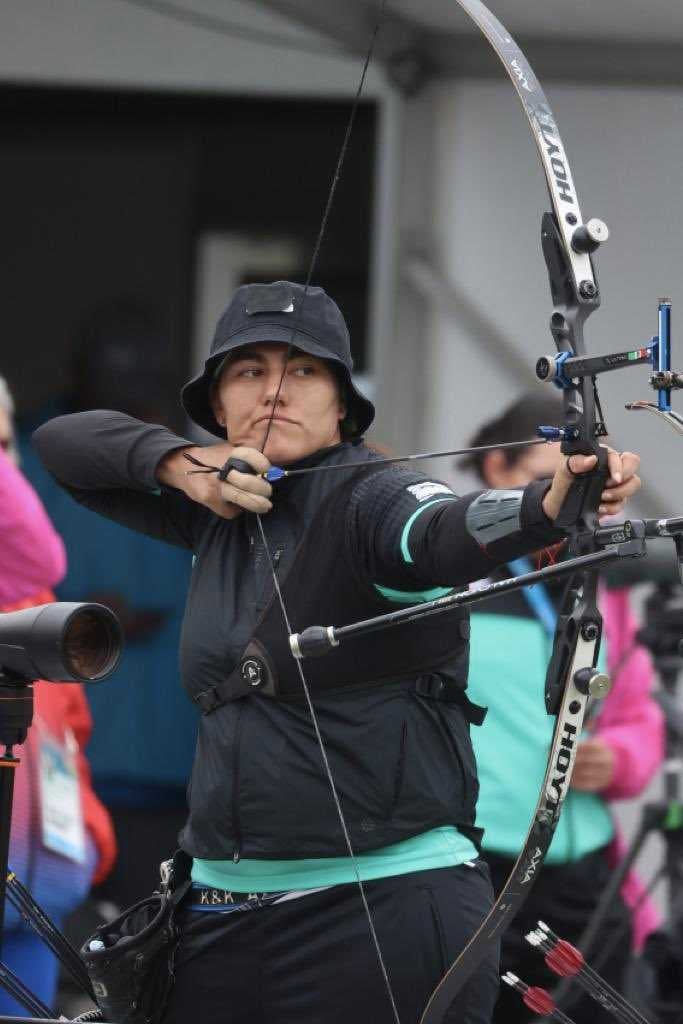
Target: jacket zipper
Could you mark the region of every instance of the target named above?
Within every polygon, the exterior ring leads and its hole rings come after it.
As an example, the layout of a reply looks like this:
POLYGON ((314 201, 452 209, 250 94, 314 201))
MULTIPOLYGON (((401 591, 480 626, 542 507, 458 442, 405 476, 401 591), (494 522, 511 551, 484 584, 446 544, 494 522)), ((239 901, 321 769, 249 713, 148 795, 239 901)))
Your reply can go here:
POLYGON ((394 778, 394 783, 393 796, 388 821, 392 820, 400 795, 403 783, 405 767, 407 736, 407 724, 404 720, 402 727, 399 754, 397 761, 394 778))
POLYGON ((467 775, 464 760, 459 745, 444 719, 442 714, 441 719, 443 726, 447 729, 447 733, 451 740, 451 744, 459 767, 462 780, 463 794, 463 803, 466 808, 470 799, 470 787, 467 781, 467 775))
POLYGON ((241 720, 244 707, 243 702, 239 701, 238 705, 233 748, 233 775, 232 808, 233 827, 235 839, 233 850, 233 863, 239 862, 241 855, 241 837, 239 795, 239 780, 241 733, 241 720))
MULTIPOLYGON (((239 797, 240 769, 241 723, 244 704, 239 702, 237 712, 237 716, 233 746, 233 778, 232 801, 232 814, 234 835, 235 839, 233 849, 233 863, 238 863, 241 858, 241 831, 239 797)), ((250 553, 253 557, 255 553, 255 536, 250 533, 249 540, 250 553)), ((277 568, 283 550, 277 550, 273 556, 274 567, 277 568)))

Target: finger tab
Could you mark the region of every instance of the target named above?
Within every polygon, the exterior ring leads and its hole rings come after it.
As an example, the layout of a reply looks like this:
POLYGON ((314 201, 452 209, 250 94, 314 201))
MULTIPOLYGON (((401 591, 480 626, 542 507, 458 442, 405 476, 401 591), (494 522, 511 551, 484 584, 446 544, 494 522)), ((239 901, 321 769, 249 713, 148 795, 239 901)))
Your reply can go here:
POLYGON ((218 475, 220 481, 226 481, 229 473, 232 470, 249 475, 256 475, 254 469, 249 463, 242 459, 231 456, 221 468, 218 475))

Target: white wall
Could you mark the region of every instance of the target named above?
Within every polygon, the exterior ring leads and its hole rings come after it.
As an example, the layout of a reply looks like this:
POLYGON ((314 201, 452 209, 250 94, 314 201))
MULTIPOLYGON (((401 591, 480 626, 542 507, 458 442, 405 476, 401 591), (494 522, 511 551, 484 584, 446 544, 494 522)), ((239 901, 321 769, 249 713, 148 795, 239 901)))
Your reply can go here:
MULTIPOLYGON (((683 300, 683 193, 680 186, 680 168, 683 157, 683 98, 679 91, 555 85, 548 91, 571 162, 584 216, 599 216, 611 226, 611 239, 598 254, 597 266, 604 306, 587 322, 586 339, 589 352, 609 352, 641 345, 657 331, 657 299, 661 294, 673 297, 675 339, 676 309, 683 300)), ((537 355, 555 350, 547 326, 551 302, 539 241, 540 215, 549 205, 539 162, 525 118, 508 81, 441 83, 432 90, 437 133, 433 235, 437 257, 449 282, 466 292, 529 364, 528 388, 534 386, 533 367, 537 355)), ((434 376, 430 414, 425 419, 424 444, 463 439, 485 414, 510 400, 520 387, 507 381, 490 355, 481 355, 473 335, 460 329, 455 317, 437 314, 432 319, 431 342, 438 354, 439 374, 434 376)), ((622 445, 638 449, 644 457, 645 508, 683 509, 680 472, 681 438, 646 413, 627 413, 622 407, 629 398, 648 398, 647 369, 640 367, 602 377, 601 390, 608 426, 622 445)), ((678 366, 683 366, 683 345, 678 344, 678 366)))
MULTIPOLYGON (((314 96, 343 95, 354 91, 362 62, 338 53, 333 57, 334 44, 250 3, 233 0, 192 0, 184 5, 187 9, 208 14, 238 25, 278 34, 320 49, 320 55, 236 38, 206 28, 179 23, 150 10, 139 9, 122 0, 4 0, 0 7, 0 79, 46 83, 133 86, 174 89, 268 93, 310 94, 314 96)), ((365 94, 372 95, 381 87, 381 76, 370 71, 365 94)))
MULTIPOLYGON (((208 14, 235 25, 292 40, 292 48, 234 37, 203 27, 184 24, 120 0, 4 0, 0 7, 0 82, 146 89, 302 98, 348 98, 350 104, 358 86, 363 60, 343 53, 335 43, 253 3, 236 0, 192 0, 183 6, 188 10, 208 14)), ((371 256, 370 337, 370 362, 376 366, 383 353, 376 339, 390 337, 393 318, 395 270, 394 216, 401 135, 401 101, 376 63, 369 66, 362 97, 378 101, 381 114, 378 124, 378 156, 373 186, 376 199, 374 242, 371 256)), ((374 391, 374 381, 369 379, 365 390, 374 391)))

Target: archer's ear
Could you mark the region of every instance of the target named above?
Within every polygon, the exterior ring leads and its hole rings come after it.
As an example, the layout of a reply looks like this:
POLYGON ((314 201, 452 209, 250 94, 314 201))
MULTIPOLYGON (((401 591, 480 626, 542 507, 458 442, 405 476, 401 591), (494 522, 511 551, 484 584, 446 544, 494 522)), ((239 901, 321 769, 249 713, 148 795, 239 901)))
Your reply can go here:
POLYGON ((511 469, 506 460, 503 451, 499 449, 494 449, 484 455, 482 466, 482 473, 486 486, 494 488, 506 488, 510 486, 510 475, 511 469))
POLYGON ((212 383, 209 389, 209 401, 213 413, 216 420, 220 426, 225 427, 226 425, 226 415, 220 402, 217 387, 212 383))

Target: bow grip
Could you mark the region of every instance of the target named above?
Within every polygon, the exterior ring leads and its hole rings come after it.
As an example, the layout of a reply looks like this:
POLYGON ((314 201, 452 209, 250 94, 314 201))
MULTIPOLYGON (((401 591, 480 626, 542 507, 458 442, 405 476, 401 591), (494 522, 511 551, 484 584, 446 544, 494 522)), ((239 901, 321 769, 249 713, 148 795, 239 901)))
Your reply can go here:
POLYGON ((587 473, 575 476, 553 525, 564 530, 576 525, 580 530, 585 529, 592 530, 593 524, 588 517, 597 517, 597 510, 601 502, 602 493, 609 475, 608 460, 608 451, 602 446, 598 446, 594 452, 584 454, 596 454, 598 461, 594 469, 587 473))
POLYGON ((241 473, 252 475, 256 475, 256 472, 251 465, 241 458, 230 457, 220 469, 218 475, 218 479, 222 482, 226 482, 229 472, 233 469, 241 473))

